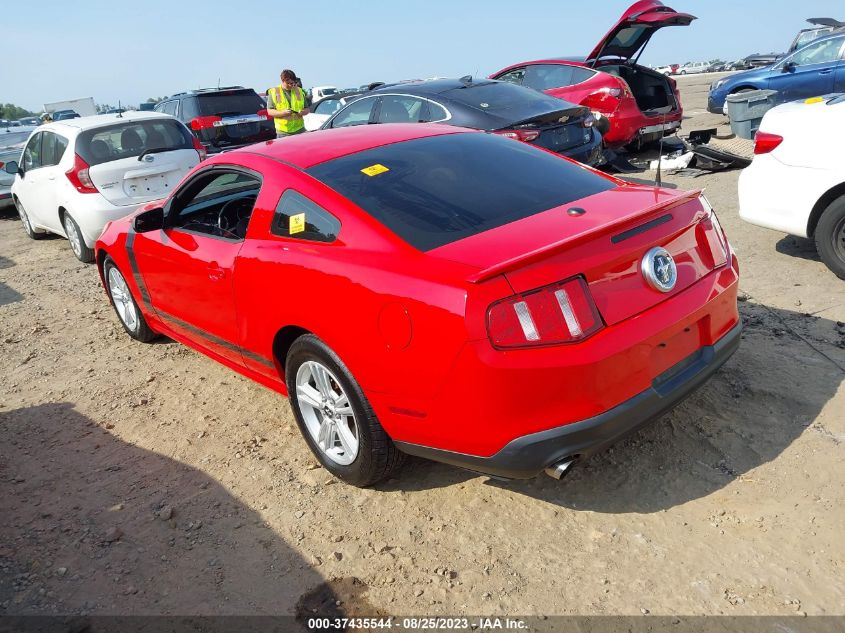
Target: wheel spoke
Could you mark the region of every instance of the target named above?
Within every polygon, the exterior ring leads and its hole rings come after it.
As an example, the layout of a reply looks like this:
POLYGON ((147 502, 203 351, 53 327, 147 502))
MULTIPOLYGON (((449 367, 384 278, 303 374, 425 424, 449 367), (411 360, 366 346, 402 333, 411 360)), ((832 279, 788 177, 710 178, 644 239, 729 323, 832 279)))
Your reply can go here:
POLYGON ((297 385, 297 395, 300 402, 319 410, 322 406, 320 393, 309 384, 301 385, 297 385))
POLYGON ((334 404, 335 408, 337 414, 343 416, 348 416, 353 415, 353 411, 348 398, 345 393, 341 393, 339 397, 335 400, 334 404))
POLYGON ((332 397, 332 392, 330 384, 330 378, 326 369, 321 366, 316 364, 312 364, 311 369, 311 373, 315 380, 316 386, 322 396, 328 399, 332 397))
POLYGON ((333 440, 334 432, 333 434, 332 424, 325 420, 323 420, 320 425, 317 441, 322 450, 327 452, 333 445, 333 440))
POLYGON ((351 457, 356 455, 358 446, 358 441, 345 422, 342 421, 335 425, 336 433, 345 454, 351 457))

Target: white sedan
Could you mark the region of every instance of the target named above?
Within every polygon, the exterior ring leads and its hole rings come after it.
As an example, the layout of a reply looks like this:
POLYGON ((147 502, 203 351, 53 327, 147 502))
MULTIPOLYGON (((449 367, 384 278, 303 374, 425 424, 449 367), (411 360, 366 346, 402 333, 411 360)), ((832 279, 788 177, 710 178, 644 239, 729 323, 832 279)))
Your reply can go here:
POLYGON ((19 162, 15 160, 4 163, 5 173, 14 174, 11 194, 25 231, 33 239, 38 239, 47 231, 67 238, 76 257, 84 262, 94 261, 93 245, 107 222, 126 216, 144 203, 168 195, 187 172, 204 158, 205 150, 183 123, 169 115, 152 112, 128 112, 62 120, 40 126, 28 139, 19 162))
POLYGON ((358 98, 359 94, 339 94, 331 95, 312 105, 311 112, 303 117, 303 119, 306 131, 313 131, 318 129, 337 111, 354 99, 358 98))
POLYGON ((845 145, 845 95, 829 95, 786 104, 773 108, 765 114, 755 140, 755 156, 752 164, 741 173, 739 181, 740 217, 747 222, 800 237, 813 238, 822 261, 839 277, 845 279, 845 160, 842 150, 845 145))

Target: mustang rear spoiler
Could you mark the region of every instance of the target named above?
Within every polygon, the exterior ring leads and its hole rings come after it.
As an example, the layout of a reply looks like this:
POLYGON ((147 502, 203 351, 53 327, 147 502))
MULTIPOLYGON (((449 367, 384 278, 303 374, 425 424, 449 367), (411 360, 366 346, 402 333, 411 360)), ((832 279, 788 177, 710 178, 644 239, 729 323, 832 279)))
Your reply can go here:
MULTIPOLYGON (((466 281, 472 283, 480 283, 502 274, 534 263, 581 242, 589 239, 598 234, 607 234, 611 228, 626 224, 636 219, 629 216, 611 222, 605 223, 534 250, 493 265, 467 276, 466 281)), ((672 198, 657 203, 643 210, 638 216, 645 216, 655 211, 670 209, 689 200, 696 198, 701 194, 703 190, 693 190, 683 192, 672 198)))

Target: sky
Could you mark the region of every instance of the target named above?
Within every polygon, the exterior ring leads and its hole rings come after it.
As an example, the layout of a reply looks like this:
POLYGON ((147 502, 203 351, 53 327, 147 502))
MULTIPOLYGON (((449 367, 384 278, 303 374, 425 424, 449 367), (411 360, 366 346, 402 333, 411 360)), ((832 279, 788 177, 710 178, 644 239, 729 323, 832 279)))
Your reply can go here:
MULTIPOLYGON (((242 85, 261 91, 278 83, 281 69, 292 68, 308 87, 319 85, 353 87, 370 82, 433 77, 486 76, 513 63, 548 57, 586 55, 629 5, 629 0, 547 0, 462 2, 458 0, 286 2, 158 0, 41 0, 30 8, 18 2, 2 11, 5 59, 0 69, 0 101, 40 112, 45 102, 92 96, 98 104, 137 106, 140 102, 198 87, 242 85)), ((699 17, 688 27, 669 27, 656 33, 639 62, 654 65, 716 59, 734 60, 755 52, 784 52, 808 17, 833 17, 845 21, 843 0, 745 0, 666 0, 664 4, 699 17)))

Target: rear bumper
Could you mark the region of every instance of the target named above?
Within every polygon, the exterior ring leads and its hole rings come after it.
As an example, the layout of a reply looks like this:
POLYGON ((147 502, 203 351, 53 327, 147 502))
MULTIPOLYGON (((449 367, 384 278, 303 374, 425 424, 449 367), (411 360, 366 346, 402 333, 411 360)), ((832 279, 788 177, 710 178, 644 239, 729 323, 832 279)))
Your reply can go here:
POLYGON ((587 419, 515 438, 492 456, 482 457, 401 442, 396 442, 397 447, 405 453, 465 468, 485 474, 512 479, 523 479, 535 476, 545 468, 565 458, 576 456, 584 457, 604 449, 629 434, 655 420, 678 404, 699 387, 735 353, 739 346, 742 327, 740 322, 712 345, 705 346, 656 377, 649 388, 606 412, 587 419))
POLYGON ((595 167, 601 165, 604 161, 604 153, 602 147, 602 136, 597 130, 593 130, 592 139, 589 143, 570 149, 562 151, 561 154, 569 158, 584 164, 595 167))

